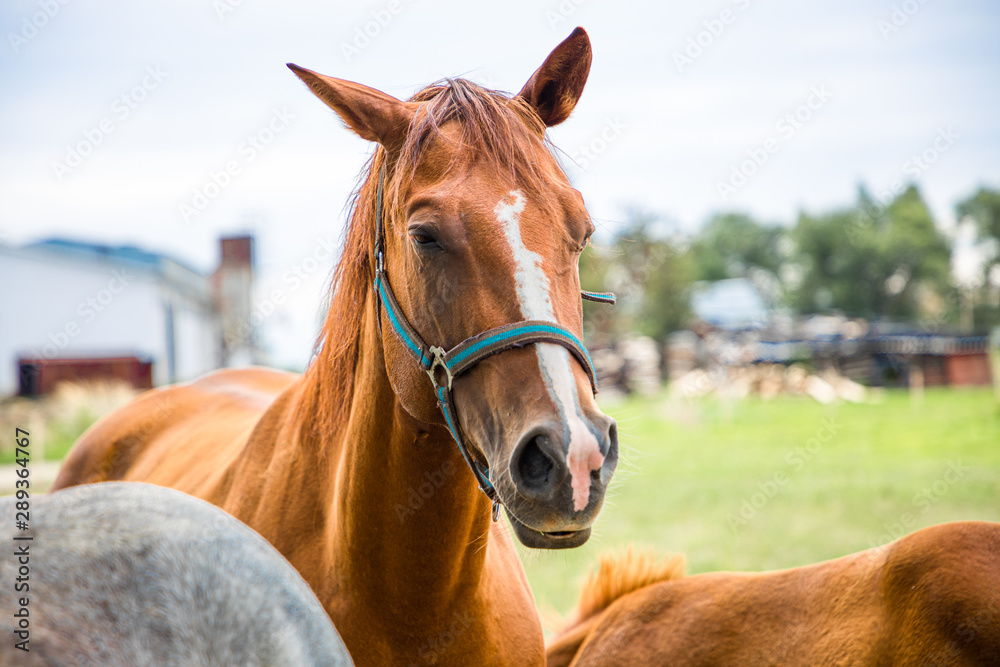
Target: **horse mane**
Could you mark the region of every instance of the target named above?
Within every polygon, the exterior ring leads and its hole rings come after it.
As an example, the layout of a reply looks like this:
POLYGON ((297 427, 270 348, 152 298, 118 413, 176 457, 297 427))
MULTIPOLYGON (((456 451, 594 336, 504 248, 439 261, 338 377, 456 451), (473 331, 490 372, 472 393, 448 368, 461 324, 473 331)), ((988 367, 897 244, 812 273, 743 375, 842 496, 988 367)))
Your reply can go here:
POLYGON ((531 192, 541 190, 542 178, 527 147, 540 140, 547 148, 544 124, 532 106, 522 98, 482 87, 465 79, 444 79, 419 91, 408 101, 423 103, 411 123, 405 142, 397 154, 391 155, 379 145, 362 170, 348 212, 343 249, 331 280, 328 313, 314 349, 313 359, 305 374, 305 389, 299 401, 297 412, 306 437, 328 436, 338 432, 346 423, 353 393, 366 308, 374 279, 375 216, 379 175, 385 168, 386 178, 382 207, 387 228, 400 210, 400 194, 403 184, 410 182, 429 146, 436 140, 448 140, 441 132, 445 124, 456 122, 462 128, 454 160, 471 155, 499 178, 508 178, 531 192))
POLYGON ((625 551, 618 554, 606 554, 601 557, 599 567, 596 571, 592 569, 582 589, 576 612, 574 625, 584 621, 602 612, 618 599, 639 589, 656 583, 680 579, 684 576, 685 560, 683 555, 657 556, 651 549, 636 553, 631 546, 625 551))

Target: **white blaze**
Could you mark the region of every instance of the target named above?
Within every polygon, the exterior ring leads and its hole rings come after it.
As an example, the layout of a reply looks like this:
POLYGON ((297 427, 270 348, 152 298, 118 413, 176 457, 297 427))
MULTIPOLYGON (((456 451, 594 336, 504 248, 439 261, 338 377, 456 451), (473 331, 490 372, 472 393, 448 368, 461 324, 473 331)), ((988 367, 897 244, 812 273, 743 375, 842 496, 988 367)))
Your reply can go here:
MULTIPOLYGON (((549 343, 539 343, 535 345, 542 377, 570 436, 567 459, 573 493, 574 509, 579 512, 586 508, 589 500, 591 471, 600 469, 604 459, 597 440, 584 421, 581 413, 568 350, 560 345, 549 343)), ((524 246, 520 228, 520 214, 524 210, 526 202, 521 190, 513 190, 493 209, 501 224, 515 260, 515 284, 522 314, 525 319, 556 322, 551 299, 549 282, 542 268, 542 257, 524 246)))

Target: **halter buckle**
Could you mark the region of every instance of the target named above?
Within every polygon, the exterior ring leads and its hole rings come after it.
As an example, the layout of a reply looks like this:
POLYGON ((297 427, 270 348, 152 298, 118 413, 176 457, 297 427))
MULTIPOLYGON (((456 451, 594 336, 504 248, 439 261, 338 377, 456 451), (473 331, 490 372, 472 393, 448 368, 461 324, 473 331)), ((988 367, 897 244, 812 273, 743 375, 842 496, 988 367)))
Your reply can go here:
POLYGON ((439 386, 437 381, 436 372, 436 368, 440 367, 444 370, 447 380, 447 387, 450 392, 452 388, 453 376, 447 365, 445 358, 446 352, 443 348, 435 346, 430 346, 427 351, 432 355, 431 365, 426 371, 430 378, 433 386, 436 388, 439 386))
POLYGON ((494 523, 499 520, 501 504, 498 496, 494 498, 492 506, 492 520, 494 523))

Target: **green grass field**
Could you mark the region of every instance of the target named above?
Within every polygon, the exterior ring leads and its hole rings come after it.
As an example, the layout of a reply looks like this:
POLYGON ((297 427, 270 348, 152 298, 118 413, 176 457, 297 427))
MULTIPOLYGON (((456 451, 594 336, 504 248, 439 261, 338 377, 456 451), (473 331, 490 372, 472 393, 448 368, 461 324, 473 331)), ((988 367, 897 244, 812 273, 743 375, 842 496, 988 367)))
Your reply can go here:
MULTIPOLYGON (((55 462, 61 461, 81 434, 98 418, 131 401, 137 394, 136 390, 120 382, 99 380, 90 382, 64 383, 59 385, 53 393, 42 398, 32 399, 13 397, 0 401, 0 433, 12 434, 16 428, 26 429, 30 432, 32 460, 37 463, 42 459, 55 462)), ((15 450, 13 438, 0 438, 0 465, 15 463, 15 450)))
MULTIPOLYGON (((84 431, 96 420, 96 416, 85 414, 83 415, 75 415, 69 419, 54 421, 47 425, 44 437, 45 441, 44 456, 45 461, 60 461, 64 459, 75 442, 84 431)), ((0 450, 0 464, 14 464, 16 460, 16 450, 12 447, 5 447, 0 450)), ((12 431, 8 428, 2 431, 6 434, 12 431)), ((34 443, 39 442, 33 439, 34 443)))
POLYGON ((577 550, 548 552, 520 550, 540 610, 564 614, 573 608, 586 573, 602 554, 632 544, 687 556, 689 573, 719 570, 762 570, 798 566, 869 548, 931 524, 968 519, 1000 521, 1000 410, 991 390, 941 390, 928 390, 921 405, 912 402, 906 391, 887 391, 876 404, 823 406, 803 397, 785 397, 772 401, 670 403, 664 398, 631 400, 605 408, 619 421, 621 463, 590 542, 577 550))
MULTIPOLYGON (((584 576, 600 555, 632 544, 665 553, 685 553, 690 573, 718 570, 763 570, 801 565, 872 547, 924 526, 961 519, 1000 520, 1000 410, 991 390, 928 390, 921 405, 913 403, 906 391, 889 391, 872 404, 822 406, 805 397, 785 397, 769 402, 751 399, 735 403, 709 399, 686 403, 659 398, 634 398, 605 408, 619 423, 621 463, 590 542, 580 549, 552 552, 521 549, 521 555, 540 610, 564 615, 573 608, 584 576)), ((47 425, 33 436, 35 445, 44 437, 46 458, 58 460, 94 417, 131 398, 130 393, 91 390, 67 393, 43 410, 47 425)), ((0 451, 0 462, 12 462, 13 452, 0 451)), ((14 414, 11 424, 32 422, 14 414)))

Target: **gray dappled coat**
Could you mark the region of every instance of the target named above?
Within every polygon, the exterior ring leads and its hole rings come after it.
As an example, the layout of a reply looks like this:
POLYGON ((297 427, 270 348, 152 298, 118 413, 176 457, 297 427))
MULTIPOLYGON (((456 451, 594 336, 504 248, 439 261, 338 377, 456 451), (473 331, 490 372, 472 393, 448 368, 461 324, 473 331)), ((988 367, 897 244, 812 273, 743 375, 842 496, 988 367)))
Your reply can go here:
POLYGON ((5 555, 0 561, 0 665, 290 665, 353 665, 341 638, 311 589, 284 557, 254 531, 215 506, 177 491, 143 483, 108 482, 81 486, 30 498, 30 530, 18 530, 15 523, 15 497, 0 498, 0 537, 5 555), (15 648, 22 598, 27 598, 28 652, 15 648), (28 590, 14 590, 21 565, 10 553, 27 545, 28 590), (14 536, 34 538, 15 542, 14 536))

